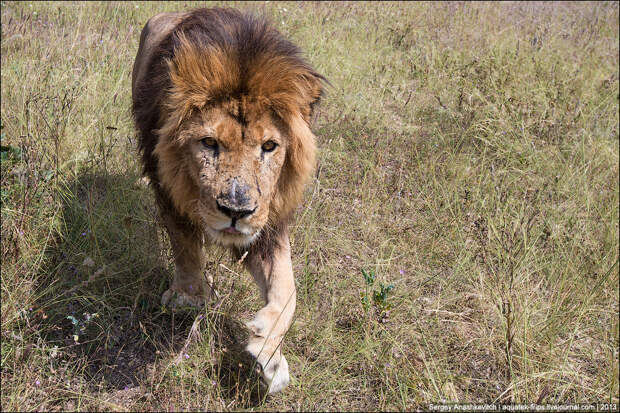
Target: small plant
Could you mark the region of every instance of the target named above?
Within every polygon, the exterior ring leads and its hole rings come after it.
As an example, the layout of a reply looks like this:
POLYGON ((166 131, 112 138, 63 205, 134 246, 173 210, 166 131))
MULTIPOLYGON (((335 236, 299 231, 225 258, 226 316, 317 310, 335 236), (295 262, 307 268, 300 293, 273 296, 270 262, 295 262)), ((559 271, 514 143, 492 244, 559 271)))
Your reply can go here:
POLYGON ((388 294, 393 290, 394 286, 390 284, 386 286, 382 283, 379 283, 380 290, 374 290, 373 298, 375 305, 382 311, 386 311, 391 308, 391 304, 388 300, 388 294))
POLYGON ((361 292, 360 295, 361 302, 363 307, 366 312, 370 309, 370 305, 371 305, 369 297, 370 296, 369 291, 374 283, 375 279, 375 274, 373 269, 367 272, 363 269, 361 269, 362 274, 365 280, 365 292, 361 292))
POLYGON ((366 287, 365 291, 360 293, 360 297, 362 305, 367 312, 369 310, 372 304, 377 308, 378 312, 381 313, 387 311, 391 308, 391 304, 388 299, 389 297, 389 293, 393 290, 394 286, 391 284, 387 285, 387 286, 380 282, 379 285, 379 289, 375 289, 371 295, 371 289, 375 283, 376 277, 374 270, 367 271, 361 268, 361 271, 365 281, 366 287), (371 302, 370 297, 372 297, 372 303, 371 302))
POLYGON ((98 313, 89 314, 84 312, 84 320, 77 320, 74 316, 70 315, 65 318, 70 320, 73 326, 73 338, 76 344, 79 342, 79 336, 84 334, 87 328, 91 321, 99 316, 98 313))

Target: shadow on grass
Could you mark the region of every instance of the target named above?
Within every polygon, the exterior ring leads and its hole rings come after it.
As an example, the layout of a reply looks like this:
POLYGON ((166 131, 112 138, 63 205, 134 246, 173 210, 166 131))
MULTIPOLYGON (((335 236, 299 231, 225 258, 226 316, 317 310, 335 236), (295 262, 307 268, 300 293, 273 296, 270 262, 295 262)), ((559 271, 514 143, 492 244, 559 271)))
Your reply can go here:
MULTIPOLYGON (((138 387, 154 390, 159 385, 176 355, 183 349, 198 311, 171 312, 161 307, 160 296, 167 287, 173 268, 165 232, 157 222, 157 213, 149 188, 140 184, 136 176, 83 174, 59 191, 62 202, 62 213, 55 241, 46 253, 46 264, 38 280, 39 298, 36 305, 43 315, 39 329, 41 337, 51 346, 58 346, 59 357, 82 367, 74 369, 93 390, 109 392, 138 387)), ((224 315, 207 314, 214 352, 222 355, 211 370, 214 376, 207 379, 218 381, 224 397, 245 401, 248 407, 261 402, 265 386, 257 386, 257 375, 252 371, 253 361, 243 354, 244 328, 240 323, 224 315)))

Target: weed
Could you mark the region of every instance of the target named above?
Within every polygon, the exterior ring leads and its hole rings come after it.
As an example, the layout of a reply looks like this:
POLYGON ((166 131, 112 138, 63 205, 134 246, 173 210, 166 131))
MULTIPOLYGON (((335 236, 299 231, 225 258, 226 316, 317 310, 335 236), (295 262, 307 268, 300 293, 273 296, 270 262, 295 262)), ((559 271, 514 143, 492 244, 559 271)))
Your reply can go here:
POLYGON ((65 318, 70 320, 73 326, 73 339, 77 344, 79 341, 79 336, 84 334, 89 324, 99 315, 96 313, 91 314, 85 313, 82 315, 84 316, 83 320, 77 320, 74 316, 70 315, 65 318))
POLYGON ((382 313, 391 309, 393 305, 388 300, 388 294, 393 290, 394 286, 391 284, 386 286, 381 282, 379 282, 379 289, 371 290, 375 282, 376 277, 375 273, 372 269, 368 271, 360 269, 365 281, 365 291, 360 293, 360 299, 363 307, 366 312, 370 311, 371 303, 375 306, 379 313, 382 313))

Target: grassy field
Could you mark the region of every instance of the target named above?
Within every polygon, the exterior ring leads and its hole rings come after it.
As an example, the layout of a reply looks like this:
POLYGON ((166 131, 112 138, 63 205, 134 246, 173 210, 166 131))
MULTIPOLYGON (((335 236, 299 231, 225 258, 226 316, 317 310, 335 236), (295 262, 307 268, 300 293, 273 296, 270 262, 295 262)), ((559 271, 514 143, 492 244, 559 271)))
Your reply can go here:
POLYGON ((262 306, 251 277, 222 249, 207 250, 209 268, 225 301, 202 312, 173 313, 159 305, 173 270, 169 241, 158 222, 151 192, 141 181, 130 107, 130 74, 143 24, 156 12, 185 10, 195 3, 76 3, 2 2, 1 83, 2 162, 1 167, 1 410, 413 410, 444 402, 501 403, 619 402, 619 224, 619 63, 618 3, 440 3, 233 3, 234 7, 266 14, 285 35, 302 47, 308 60, 332 82, 314 125, 319 147, 318 166, 290 232, 298 295, 296 319, 283 348, 294 380, 284 392, 265 398, 237 352, 244 333, 238 326, 262 306))

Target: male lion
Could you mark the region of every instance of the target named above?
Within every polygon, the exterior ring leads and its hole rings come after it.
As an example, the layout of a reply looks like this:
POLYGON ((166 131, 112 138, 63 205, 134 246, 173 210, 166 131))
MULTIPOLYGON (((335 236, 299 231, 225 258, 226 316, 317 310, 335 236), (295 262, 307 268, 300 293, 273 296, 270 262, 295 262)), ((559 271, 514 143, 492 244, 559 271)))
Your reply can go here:
POLYGON ((290 325, 296 304, 295 288, 287 223, 302 197, 303 185, 314 167, 315 153, 315 138, 309 127, 313 108, 322 95, 325 78, 312 69, 300 56, 300 50, 284 38, 264 20, 232 9, 196 9, 186 13, 162 13, 151 18, 143 29, 132 75, 133 110, 145 174, 150 179, 162 218, 170 237, 175 257, 176 270, 172 284, 162 297, 162 303, 173 305, 200 305, 213 294, 211 277, 203 277, 204 264, 203 244, 214 242, 231 248, 238 257, 247 253, 244 262, 261 291, 266 304, 248 325, 252 333, 246 348, 257 360, 271 392, 282 390, 289 382, 288 364, 280 349, 281 342, 290 325))

